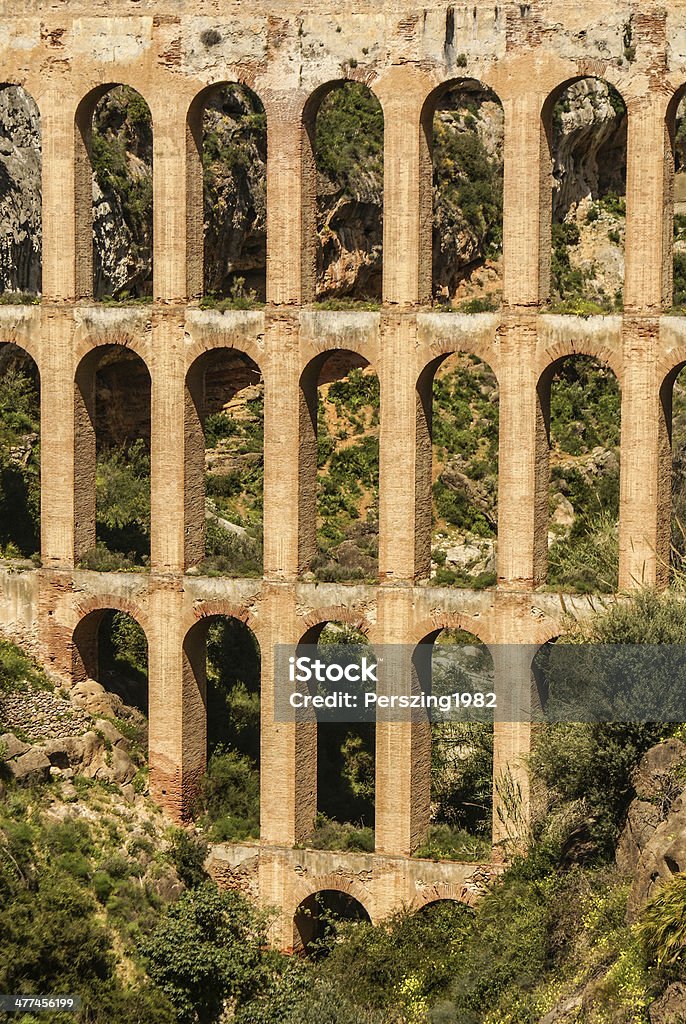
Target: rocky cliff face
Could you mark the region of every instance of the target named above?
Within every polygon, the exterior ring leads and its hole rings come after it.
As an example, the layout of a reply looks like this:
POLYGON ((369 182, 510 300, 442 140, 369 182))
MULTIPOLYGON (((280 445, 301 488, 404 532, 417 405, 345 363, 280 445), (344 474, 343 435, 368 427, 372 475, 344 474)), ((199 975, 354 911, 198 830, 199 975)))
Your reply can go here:
MULTIPOLYGON (((501 239, 503 111, 495 96, 475 83, 466 82, 440 99, 434 122, 434 292, 440 300, 498 296, 501 239)), ((377 102, 363 86, 351 84, 326 96, 316 123, 318 214, 318 297, 380 298, 381 285, 383 185, 383 117, 377 102)), ((206 292, 223 295, 251 293, 263 299, 266 258, 266 118, 259 100, 242 87, 224 87, 209 98, 204 117, 205 240, 206 292)), ((100 102, 94 116, 93 167, 95 286, 97 296, 144 296, 151 291, 152 229, 152 131, 148 107, 134 91, 117 86, 100 102)), ((570 87, 559 101, 554 114, 554 219, 579 220, 579 204, 609 193, 623 194, 626 159, 626 115, 619 99, 606 84, 589 78, 570 87)), ((40 127, 36 108, 21 88, 5 86, 0 91, 0 219, 5 229, 0 242, 0 286, 5 290, 40 291, 40 127)), ((614 250, 607 291, 612 293, 622 270, 622 232, 611 225, 614 250)), ((591 262, 606 262, 606 254, 594 254, 591 262)))
POLYGON ((0 88, 0 223, 3 229, 0 235, 0 291, 20 291, 39 292, 41 287, 41 237, 40 192, 41 187, 40 128, 37 108, 25 92, 18 88, 5 85, 0 88))

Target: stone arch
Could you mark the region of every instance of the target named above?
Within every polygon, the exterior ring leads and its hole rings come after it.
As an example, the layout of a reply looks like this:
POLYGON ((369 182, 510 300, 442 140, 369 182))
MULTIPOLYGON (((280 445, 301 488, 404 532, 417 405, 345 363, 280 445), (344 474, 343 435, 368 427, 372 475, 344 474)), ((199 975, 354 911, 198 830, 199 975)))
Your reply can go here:
MULTIPOLYGON (((677 197, 677 176, 686 170, 684 154, 679 152, 677 132, 677 123, 686 98, 686 83, 682 83, 673 93, 667 102, 664 123, 665 128, 664 167, 665 212, 663 230, 664 269, 662 291, 663 308, 668 308, 673 305, 681 307, 686 303, 683 280, 686 261, 683 248, 683 244, 686 240, 686 223, 684 223, 684 209, 683 194, 677 197), (681 249, 678 253, 675 242, 681 243, 681 249), (681 207, 677 218, 677 201, 681 207)), ((683 193, 683 187, 678 192, 683 193)))
POLYGON ((365 894, 360 893, 356 895, 350 890, 357 888, 339 875, 331 874, 325 878, 324 885, 308 893, 296 903, 291 918, 293 925, 293 952, 322 954, 317 949, 318 940, 324 939, 327 930, 332 927, 335 932, 336 907, 342 912, 341 916, 348 919, 372 922, 372 918, 364 899, 365 894), (319 900, 326 908, 327 920, 323 930, 319 922, 319 900))
MULTIPOLYGON (((498 381, 499 357, 496 345, 490 338, 486 340, 466 334, 458 340, 451 337, 443 337, 431 342, 427 354, 424 358, 417 377, 417 385, 423 374, 432 367, 436 370, 443 361, 453 355, 464 354, 475 356, 489 367, 498 381)), ((475 316, 494 317, 494 314, 475 314, 475 316)))
POLYGON ((434 641, 440 632, 446 629, 455 630, 462 630, 472 634, 488 647, 493 643, 492 636, 492 623, 487 620, 482 620, 465 613, 436 611, 430 618, 426 618, 417 623, 408 642, 414 645, 434 641))
POLYGON ((266 357, 264 349, 258 340, 247 331, 236 330, 232 331, 204 332, 191 343, 185 350, 185 362, 187 375, 198 359, 207 354, 219 351, 235 352, 246 355, 261 369, 266 357))
POLYGON ((40 344, 23 344, 25 339, 16 340, 16 331, 4 332, 0 331, 0 382, 2 388, 3 432, 2 442, 3 456, 0 467, 0 550, 6 558, 36 557, 41 549, 41 502, 42 464, 40 452, 41 428, 44 423, 42 412, 45 408, 41 391, 41 369, 33 353, 40 351, 40 344), (9 415, 14 408, 22 410, 19 418, 9 415))
POLYGON ((674 566, 683 567, 683 560, 686 555, 686 537, 684 537, 681 510, 683 503, 683 486, 681 482, 684 475, 683 453, 686 446, 683 438, 674 437, 674 393, 677 380, 686 366, 686 346, 680 344, 662 358, 658 367, 658 378, 659 388, 657 406, 657 423, 659 435, 658 490, 658 501, 669 508, 669 523, 661 523, 658 554, 660 578, 668 578, 674 566))
POLYGON ((332 871, 325 874, 315 876, 311 878, 297 876, 292 889, 292 898, 290 904, 290 916, 292 917, 300 904, 309 897, 326 890, 340 891, 355 899, 364 907, 372 921, 374 920, 372 912, 374 908, 372 891, 360 881, 348 875, 336 871, 332 871))
POLYGON ((187 631, 200 622, 206 619, 221 617, 235 619, 248 627, 259 641, 260 624, 249 605, 236 602, 229 599, 203 599, 196 601, 193 606, 193 618, 187 620, 187 631))
MULTIPOLYGON (((94 214, 92 181, 95 170, 92 146, 94 119, 99 106, 113 90, 126 90, 141 101, 147 110, 151 139, 154 134, 152 108, 136 80, 121 80, 95 84, 79 101, 74 114, 74 163, 76 263, 75 272, 76 298, 81 299, 103 294, 107 275, 97 252, 97 227, 94 214)), ((152 271, 152 208, 149 226, 150 267, 152 271)), ((140 123, 137 128, 137 138, 141 138, 140 123)), ((152 163, 152 144, 149 158, 152 163)), ((116 287, 115 290, 125 291, 129 290, 116 287)))
MULTIPOLYGON (((43 346, 40 328, 35 322, 33 316, 30 317, 6 327, 0 323, 0 344, 6 344, 14 346, 31 358, 36 365, 40 375, 43 358, 43 346)), ((39 316, 39 311, 36 307, 36 320, 39 316)))
POLYGON ((149 647, 151 627, 144 610, 136 602, 114 595, 99 597, 92 597, 77 604, 74 610, 75 623, 71 635, 72 665, 72 677, 74 682, 79 682, 87 677, 98 678, 98 631, 104 617, 108 611, 116 611, 129 616, 136 622, 145 635, 149 647))
POLYGON ((411 912, 416 913, 430 906, 443 902, 454 902, 471 908, 475 907, 479 900, 481 894, 479 886, 466 881, 461 883, 451 882, 437 882, 429 886, 421 888, 414 897, 410 905, 411 912))
POLYGON ((584 355, 592 358, 602 365, 610 369, 621 387, 624 367, 621 353, 613 346, 605 344, 601 341, 593 342, 586 338, 580 339, 571 336, 569 339, 559 340, 548 346, 539 354, 536 369, 540 380, 546 373, 554 372, 555 368, 565 359, 573 356, 584 355))
POLYGON ((306 643, 305 636, 312 633, 320 627, 324 628, 330 621, 339 621, 349 625, 367 637, 373 628, 366 616, 365 612, 346 605, 333 605, 322 608, 317 608, 307 613, 302 620, 302 625, 306 628, 300 643, 306 643))
MULTIPOLYGON (((218 78, 205 86, 192 97, 186 115, 186 224, 188 240, 187 247, 186 289, 189 300, 197 300, 207 291, 217 291, 208 287, 208 262, 206 256, 207 236, 204 211, 205 207, 206 176, 203 164, 203 156, 205 145, 205 123, 209 106, 223 94, 240 97, 243 92, 248 104, 260 109, 263 116, 267 119, 267 107, 255 88, 256 76, 253 70, 234 68, 229 77, 218 78)), ((260 298, 264 299, 264 287, 260 285, 260 298)), ((265 122, 264 144, 267 148, 267 134, 265 122)), ((222 293, 230 294, 225 288, 222 293)))
POLYGON ((77 376, 87 359, 104 347, 115 346, 128 350, 136 354, 142 360, 152 380, 153 372, 152 366, 153 361, 148 337, 131 331, 114 329, 100 332, 90 331, 76 340, 74 354, 77 376))

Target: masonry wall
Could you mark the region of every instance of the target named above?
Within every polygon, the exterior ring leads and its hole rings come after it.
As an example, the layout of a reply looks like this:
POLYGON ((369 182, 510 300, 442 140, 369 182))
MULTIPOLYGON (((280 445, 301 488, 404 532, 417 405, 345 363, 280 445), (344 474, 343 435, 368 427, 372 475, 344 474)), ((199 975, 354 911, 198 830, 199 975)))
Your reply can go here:
MULTIPOLYGON (((460 625, 490 644, 540 644, 559 633, 560 602, 541 591, 546 571, 548 448, 537 386, 546 368, 565 354, 586 353, 609 363, 622 385, 620 588, 666 583, 669 534, 669 438, 659 393, 665 380, 686 362, 686 321, 663 315, 671 301, 672 162, 667 127, 686 79, 686 4, 537 3, 403 4, 280 4, 278 16, 261 4, 169 3, 134 2, 44 5, 38 0, 0 3, 1 78, 30 91, 41 113, 43 162, 43 297, 40 307, 0 307, 0 340, 22 346, 39 364, 42 408, 42 567, 36 574, 35 622, 44 659, 63 673, 75 672, 73 631, 86 616, 105 607, 130 611, 147 632, 150 662, 150 763, 152 792, 175 816, 183 817, 204 764, 204 695, 185 639, 196 622, 210 614, 236 615, 252 627, 263 651, 260 898, 292 909, 297 875, 284 851, 306 840, 316 808, 316 748, 311 730, 272 722, 272 651, 275 643, 296 643, 310 627, 333 618, 355 623, 380 643, 416 643, 443 627, 460 625), (627 247, 624 315, 580 320, 543 314, 550 269, 550 161, 545 135, 554 97, 568 83, 591 74, 616 86, 628 108, 627 247), (505 111, 504 294, 501 314, 445 316, 431 312, 431 169, 425 126, 440 88, 463 77, 477 79, 497 92, 505 111), (500 407, 498 586, 493 592, 442 591, 429 584, 430 520, 426 467, 430 442, 419 413, 418 382, 431 361, 452 351, 472 352, 489 363, 499 381, 500 407), (376 587, 313 585, 300 579, 313 546, 312 471, 301 378, 313 358, 339 348, 358 353, 376 369, 381 385, 380 570, 376 587), (365 82, 381 100, 385 122, 383 305, 380 313, 318 312, 309 308, 314 295, 314 177, 308 124, 327 85, 347 79, 365 82), (258 364, 265 383, 265 560, 263 581, 197 578, 185 573, 200 557, 203 517, 201 440, 188 399, 196 359, 215 348, 238 348, 258 364), (249 84, 266 106, 268 129, 267 214, 267 305, 264 311, 217 313, 198 309, 202 278, 202 189, 197 137, 197 106, 207 85, 231 81, 249 84), (74 568, 95 534, 87 391, 89 353, 112 342, 133 349, 147 365, 152 381, 152 542, 149 574, 95 574, 74 568), (85 125, 103 86, 131 84, 150 104, 154 131, 154 302, 151 308, 101 308, 92 301, 90 170, 85 125), (628 25, 635 51, 630 60, 624 45, 628 25)), ((377 730, 376 844, 385 880, 376 899, 389 910, 405 897, 404 880, 428 823, 427 737, 419 727, 379 723, 377 730)), ((511 771, 528 799, 522 760, 530 743, 526 727, 513 724, 496 731, 496 773, 511 771)), ((13 580, 3 576, 0 614, 7 623, 17 614, 13 580)), ((497 670, 528 674, 524 661, 497 670)))

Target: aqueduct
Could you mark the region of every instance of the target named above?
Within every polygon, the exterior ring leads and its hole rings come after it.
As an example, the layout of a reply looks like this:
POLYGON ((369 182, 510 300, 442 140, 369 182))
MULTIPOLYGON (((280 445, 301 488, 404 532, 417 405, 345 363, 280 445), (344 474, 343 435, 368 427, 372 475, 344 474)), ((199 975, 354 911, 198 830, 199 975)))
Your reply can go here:
MULTIPOLYGON (((666 585, 669 557, 670 455, 669 385, 686 360, 686 319, 665 315, 671 304, 674 115, 686 84, 686 2, 611 4, 604 0, 534 0, 530 3, 356 3, 251 4, 138 0, 45 3, 40 0, 2 0, 2 81, 26 88, 41 111, 43 282, 40 306, 0 306, 0 340, 25 348, 39 368, 42 412, 42 568, 20 574, 3 571, 2 623, 35 631, 43 660, 64 674, 73 674, 75 634, 81 620, 104 607, 128 610, 146 631, 149 651, 150 772, 152 793, 176 817, 183 816, 205 762, 205 697, 186 639, 203 616, 235 615, 253 629, 262 651, 261 840, 241 856, 255 858, 259 898, 288 912, 278 940, 289 946, 290 915, 316 889, 341 889, 361 902, 374 921, 403 903, 418 906, 443 897, 469 899, 487 867, 410 860, 428 825, 426 744, 416 725, 378 722, 376 737, 376 852, 367 856, 304 850, 316 808, 316 756, 306 729, 272 720, 274 644, 295 643, 315 624, 334 619, 354 623, 379 643, 416 643, 439 628, 460 624, 488 644, 541 644, 559 632, 560 599, 546 591, 548 451, 545 370, 563 355, 585 352, 613 366, 621 385, 620 590, 641 583, 666 585), (569 83, 589 75, 614 84, 628 108, 626 260, 623 314, 585 319, 543 313, 550 278, 551 172, 549 141, 552 99, 569 83), (446 315, 431 311, 431 156, 427 121, 435 96, 451 82, 475 78, 496 93, 504 108, 504 295, 500 314, 446 315), (429 586, 431 445, 422 389, 432 360, 455 351, 477 354, 494 369, 500 394, 498 584, 492 591, 447 590, 429 586), (302 577, 315 547, 312 426, 301 378, 313 358, 343 349, 363 357, 378 373, 381 395, 379 580, 375 586, 308 583, 302 577), (384 118, 383 304, 380 312, 327 312, 314 309, 315 193, 311 124, 319 99, 333 83, 348 79, 366 83, 381 102, 384 118), (223 313, 198 308, 202 287, 202 172, 196 120, 205 89, 219 82, 244 82, 260 97, 267 114, 267 307, 223 313), (202 444, 193 410, 192 369, 200 356, 221 348, 239 350, 260 369, 265 387, 264 572, 262 580, 198 577, 186 573, 201 557, 203 525, 202 444), (113 82, 131 85, 150 105, 154 131, 154 300, 151 306, 107 307, 94 302, 88 121, 98 96, 113 82), (75 568, 94 541, 92 353, 106 345, 125 346, 140 356, 151 377, 151 571, 103 574, 75 568), (626 25, 634 45, 626 51, 626 25)), ((522 761, 530 731, 521 723, 496 727, 495 772, 511 769, 527 793, 522 761)), ((530 669, 512 659, 495 667, 507 677, 530 669)), ((227 879, 239 869, 227 861, 227 879)))

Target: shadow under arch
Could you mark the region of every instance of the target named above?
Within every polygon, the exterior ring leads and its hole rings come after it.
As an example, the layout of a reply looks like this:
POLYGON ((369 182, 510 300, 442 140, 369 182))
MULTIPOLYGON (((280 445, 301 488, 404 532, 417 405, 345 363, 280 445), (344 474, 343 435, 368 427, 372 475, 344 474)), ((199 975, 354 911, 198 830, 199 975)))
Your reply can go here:
POLYGON ((422 794, 426 835, 424 844, 433 855, 459 860, 490 859, 492 809, 494 793, 493 726, 494 712, 487 710, 487 695, 495 691, 494 659, 491 649, 475 634, 462 629, 435 628, 415 645, 412 655, 411 693, 423 696, 428 706, 415 712, 414 722, 418 769, 423 774, 417 779, 416 792, 422 794))
POLYGON ((343 890, 335 889, 324 889, 314 893, 302 900, 296 909, 293 920, 293 952, 317 960, 325 957, 336 934, 336 924, 342 920, 349 921, 371 923, 371 916, 360 901, 343 890))

